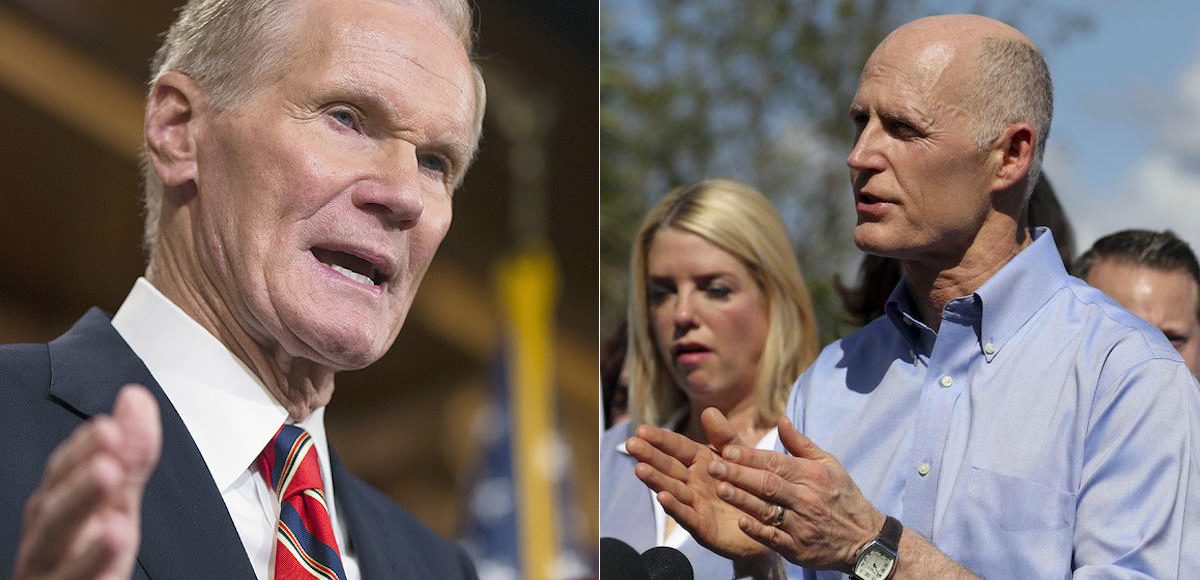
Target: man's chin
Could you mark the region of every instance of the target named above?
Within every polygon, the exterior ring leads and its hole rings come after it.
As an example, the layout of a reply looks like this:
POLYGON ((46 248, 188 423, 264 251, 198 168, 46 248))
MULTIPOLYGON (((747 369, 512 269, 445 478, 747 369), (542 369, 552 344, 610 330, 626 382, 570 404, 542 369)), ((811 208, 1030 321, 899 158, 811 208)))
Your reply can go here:
POLYGON ((324 365, 337 372, 346 371, 360 370, 374 364, 387 352, 388 348, 338 348, 346 345, 333 345, 333 348, 327 348, 317 352, 319 361, 324 365))
POLYGON ((879 230, 877 224, 860 224, 855 228, 854 235, 854 242, 857 248, 863 252, 868 254, 885 257, 893 257, 896 251, 895 244, 890 244, 885 236, 879 230))
POLYGON ((382 329, 374 329, 376 332, 361 328, 354 329, 339 325, 325 328, 310 326, 295 334, 304 343, 302 349, 309 352, 299 355, 336 371, 358 370, 373 364, 385 355, 394 341, 396 334, 384 333, 382 329))

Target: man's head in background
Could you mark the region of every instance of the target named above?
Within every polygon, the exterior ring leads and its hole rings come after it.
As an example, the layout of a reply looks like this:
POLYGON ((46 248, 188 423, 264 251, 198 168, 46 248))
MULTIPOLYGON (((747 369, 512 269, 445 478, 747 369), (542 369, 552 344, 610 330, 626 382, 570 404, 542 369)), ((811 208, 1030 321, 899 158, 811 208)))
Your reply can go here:
POLYGON ((1076 261, 1076 275, 1122 304, 1132 312, 1159 328, 1179 351, 1193 374, 1200 377, 1200 266, 1191 248, 1171 231, 1124 230, 1101 238, 1076 261))
POLYGON ((156 57, 146 111, 146 242, 150 256, 147 276, 154 285, 240 357, 297 419, 329 401, 333 372, 369 366, 389 349, 404 322, 419 283, 450 224, 452 196, 475 155, 485 102, 481 75, 471 60, 472 31, 470 6, 459 0, 197 0, 185 6, 156 57))

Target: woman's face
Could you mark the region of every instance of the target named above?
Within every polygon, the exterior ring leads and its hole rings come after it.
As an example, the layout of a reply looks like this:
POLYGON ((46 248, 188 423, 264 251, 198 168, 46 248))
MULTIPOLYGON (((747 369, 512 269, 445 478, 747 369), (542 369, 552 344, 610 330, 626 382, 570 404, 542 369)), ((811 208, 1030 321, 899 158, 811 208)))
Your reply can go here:
POLYGON ((766 297, 742 261, 697 235, 673 228, 665 228, 655 235, 649 247, 647 263, 647 297, 654 340, 661 360, 665 361, 675 381, 692 403, 728 408, 752 396, 755 377, 768 329, 768 307, 766 297))

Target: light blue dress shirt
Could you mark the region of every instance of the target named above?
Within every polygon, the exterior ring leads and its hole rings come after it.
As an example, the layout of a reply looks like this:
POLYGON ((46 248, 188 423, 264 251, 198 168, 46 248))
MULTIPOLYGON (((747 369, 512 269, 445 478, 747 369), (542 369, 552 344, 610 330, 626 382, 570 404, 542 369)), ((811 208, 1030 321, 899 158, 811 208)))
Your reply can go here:
MULTIPOLYGON (((885 315, 825 349, 794 386, 787 412, 797 427, 840 460, 873 506, 924 536, 955 561, 987 578, 1200 578, 1200 390, 1175 349, 1159 331, 1065 271, 1050 233, 1039 227, 1032 243, 971 295, 946 304, 937 334, 920 320, 902 281, 889 299, 885 315)), ((845 578, 845 574, 792 569, 793 578, 845 578)))

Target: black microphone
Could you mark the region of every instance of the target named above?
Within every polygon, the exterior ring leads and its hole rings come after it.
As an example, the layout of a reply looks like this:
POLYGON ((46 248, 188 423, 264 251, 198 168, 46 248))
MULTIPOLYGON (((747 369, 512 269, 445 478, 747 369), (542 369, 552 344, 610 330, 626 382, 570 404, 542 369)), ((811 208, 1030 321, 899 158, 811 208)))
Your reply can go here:
POLYGON ((686 556, 680 551, 674 548, 662 546, 649 549, 640 556, 646 568, 650 580, 694 580, 694 573, 693 568, 686 556))
POLYGON ((637 551, 626 543, 618 539, 604 536, 600 541, 600 578, 608 580, 651 580, 645 564, 637 551))

